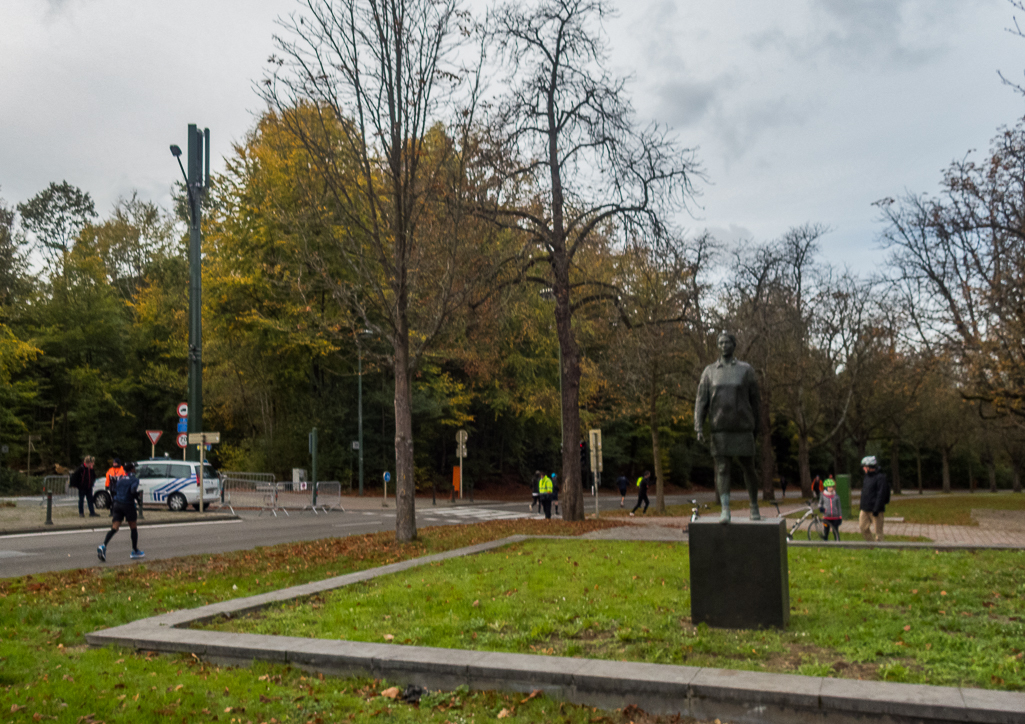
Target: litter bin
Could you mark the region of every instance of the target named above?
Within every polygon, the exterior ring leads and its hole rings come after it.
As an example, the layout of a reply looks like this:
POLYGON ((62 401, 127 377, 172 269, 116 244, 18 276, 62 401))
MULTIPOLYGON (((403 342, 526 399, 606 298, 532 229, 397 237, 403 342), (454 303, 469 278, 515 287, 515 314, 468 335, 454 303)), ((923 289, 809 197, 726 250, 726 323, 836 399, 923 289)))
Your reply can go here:
POLYGON ((850 520, 854 518, 851 506, 851 476, 848 474, 835 475, 836 487, 836 492, 840 500, 844 520, 850 520))

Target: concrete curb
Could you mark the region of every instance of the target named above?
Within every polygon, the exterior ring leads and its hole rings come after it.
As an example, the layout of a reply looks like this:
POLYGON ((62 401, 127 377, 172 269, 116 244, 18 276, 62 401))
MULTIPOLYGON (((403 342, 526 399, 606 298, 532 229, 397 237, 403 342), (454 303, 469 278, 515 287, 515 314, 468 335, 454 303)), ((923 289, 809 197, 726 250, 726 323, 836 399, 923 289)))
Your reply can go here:
POLYGON ((445 690, 464 685, 476 690, 532 691, 538 689, 555 698, 610 709, 635 704, 652 713, 727 719, 738 722, 863 722, 866 718, 886 722, 1017 724, 1025 723, 1025 694, 981 689, 929 686, 575 658, 444 649, 399 645, 192 630, 184 627, 220 616, 238 616, 277 603, 330 591, 355 583, 449 559, 492 550, 535 537, 521 535, 257 595, 169 613, 85 635, 90 646, 112 645, 166 653, 192 653, 217 664, 245 666, 255 660, 290 664, 308 671, 341 676, 369 676, 445 690))

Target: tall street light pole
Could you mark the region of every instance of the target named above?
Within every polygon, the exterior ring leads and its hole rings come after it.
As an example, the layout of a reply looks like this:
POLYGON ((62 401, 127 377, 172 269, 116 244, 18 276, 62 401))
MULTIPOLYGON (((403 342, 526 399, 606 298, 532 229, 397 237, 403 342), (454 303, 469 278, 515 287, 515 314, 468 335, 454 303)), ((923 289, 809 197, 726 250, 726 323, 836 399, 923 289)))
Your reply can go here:
MULTIPOLYGON (((187 176, 181 161, 181 149, 176 145, 170 145, 171 153, 177 160, 185 178, 190 212, 189 277, 189 312, 188 389, 187 401, 189 409, 188 433, 203 432, 202 363, 201 284, 201 241, 202 199, 209 188, 210 138, 209 129, 199 130, 196 124, 189 124, 188 129, 188 171, 187 176)), ((199 451, 191 446, 186 448, 187 459, 199 460, 199 451)))

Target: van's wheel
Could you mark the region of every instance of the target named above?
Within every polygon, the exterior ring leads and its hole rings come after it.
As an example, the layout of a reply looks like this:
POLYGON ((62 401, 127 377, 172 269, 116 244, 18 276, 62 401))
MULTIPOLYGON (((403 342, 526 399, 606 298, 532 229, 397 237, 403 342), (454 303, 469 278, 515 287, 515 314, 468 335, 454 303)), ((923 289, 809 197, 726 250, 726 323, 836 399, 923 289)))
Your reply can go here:
POLYGON ((111 496, 105 491, 100 491, 95 493, 94 494, 94 507, 101 509, 111 509, 111 496))
POLYGON ((168 506, 171 511, 178 512, 186 510, 188 506, 187 500, 183 494, 176 492, 169 496, 168 501, 168 506))

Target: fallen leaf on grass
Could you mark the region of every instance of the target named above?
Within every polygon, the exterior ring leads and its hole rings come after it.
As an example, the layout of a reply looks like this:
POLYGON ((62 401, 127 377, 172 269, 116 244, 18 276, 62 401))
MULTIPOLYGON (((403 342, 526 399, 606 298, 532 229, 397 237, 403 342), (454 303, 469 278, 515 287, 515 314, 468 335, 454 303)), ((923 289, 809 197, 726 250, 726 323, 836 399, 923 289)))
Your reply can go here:
POLYGON ((542 691, 536 689, 531 692, 531 694, 527 697, 519 702, 522 704, 525 703, 536 697, 542 693, 542 691))
POLYGON ((475 600, 472 605, 474 607, 479 607, 479 599, 477 600, 475 600))
POLYGON ((397 687, 391 687, 386 689, 381 692, 381 696, 394 700, 398 697, 400 693, 400 689, 397 687))
POLYGON ((911 627, 910 625, 905 625, 904 627, 904 631, 910 631, 911 627))
POLYGON ((390 634, 385 634, 383 637, 385 641, 389 641, 389 642, 394 640, 394 635, 390 634))
POLYGON ((507 718, 511 713, 509 709, 505 708, 504 708, 498 713, 497 718, 500 719, 507 718))

